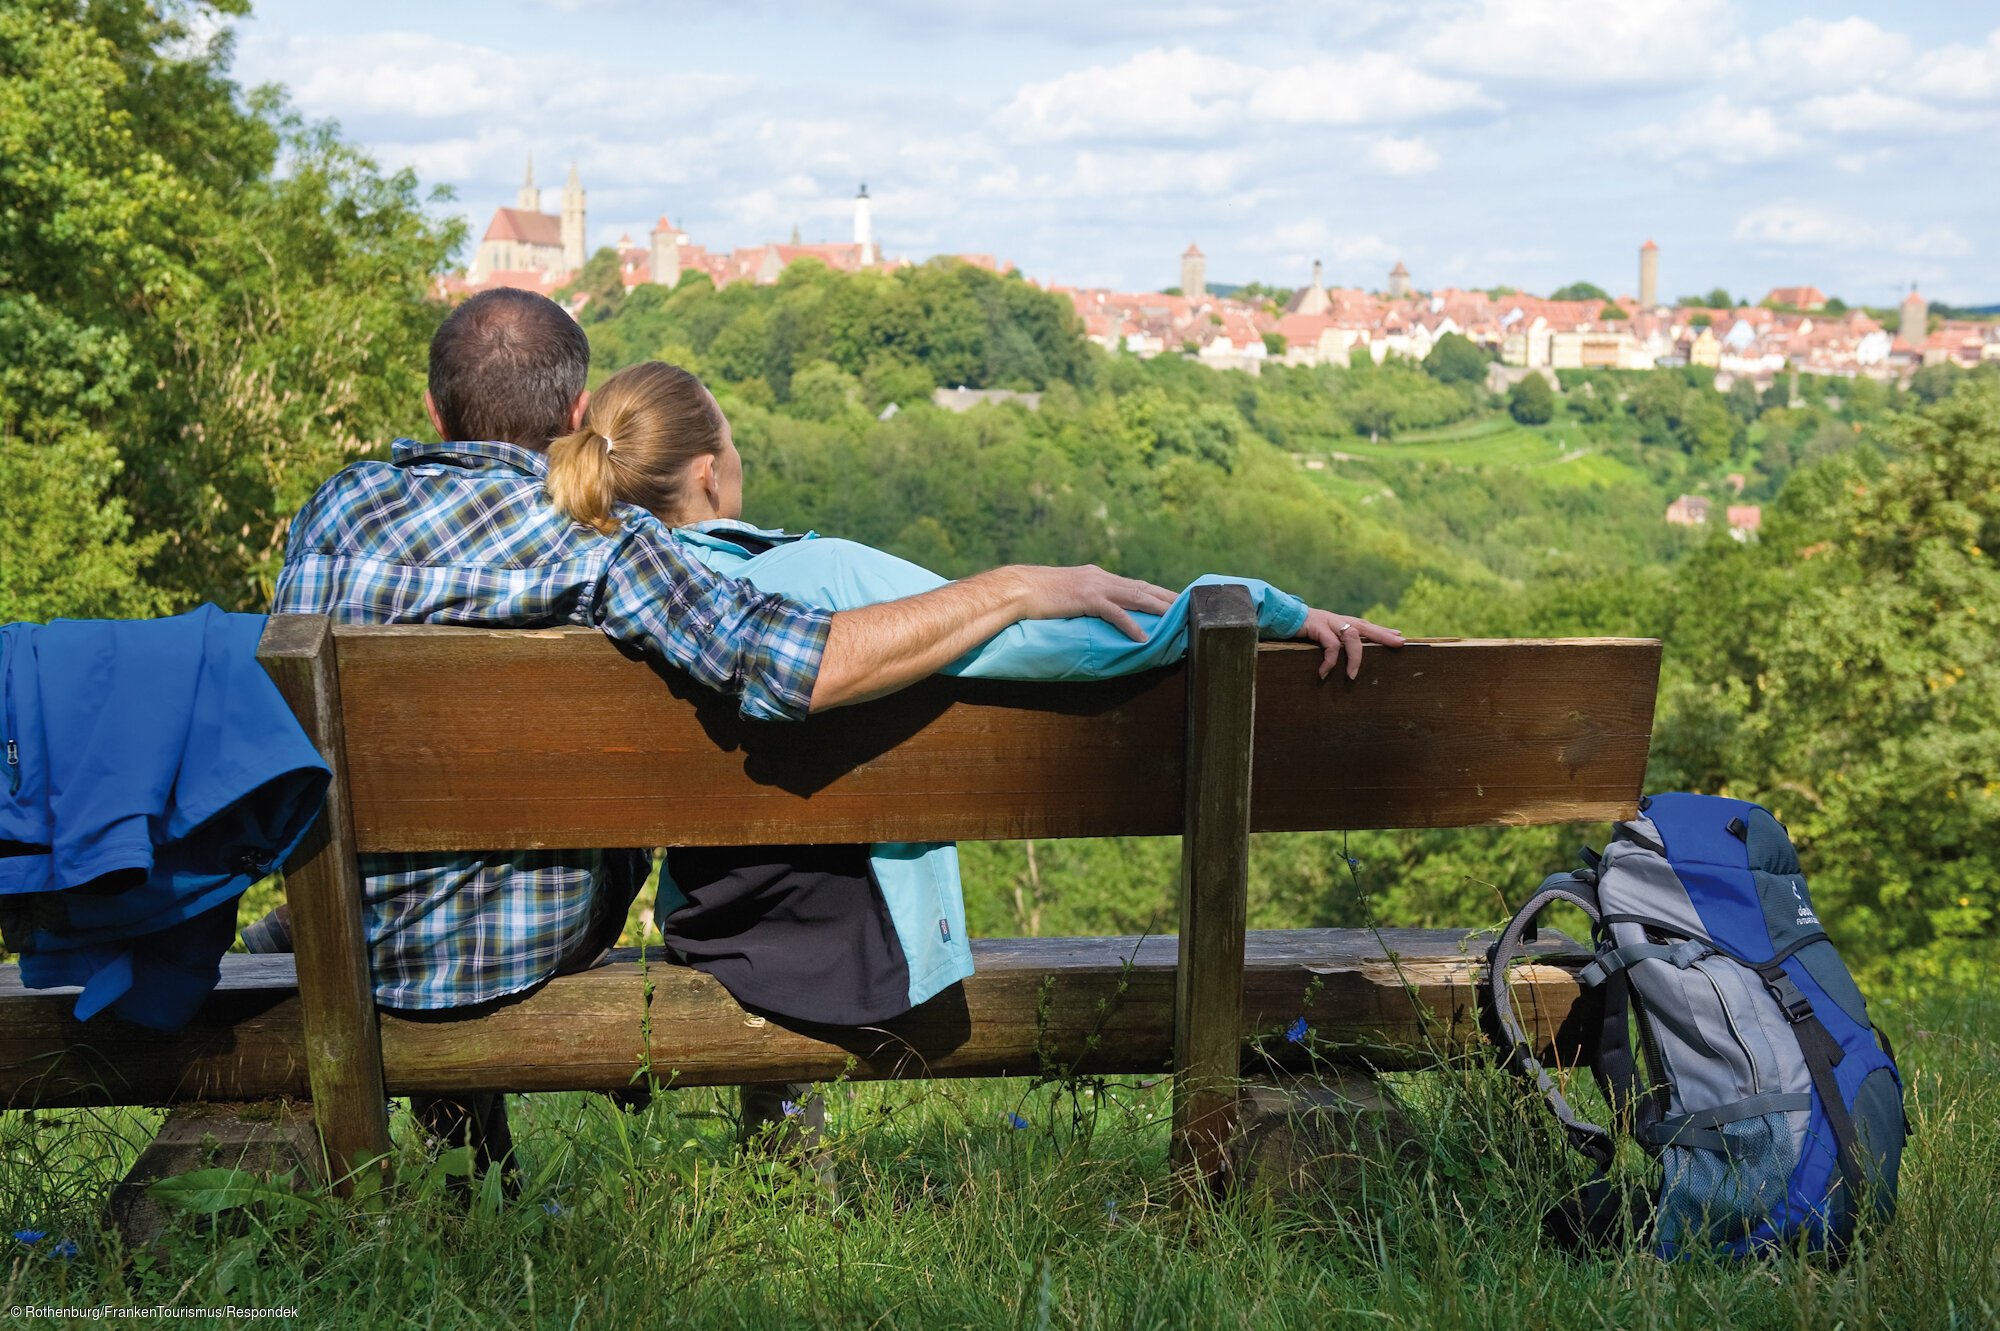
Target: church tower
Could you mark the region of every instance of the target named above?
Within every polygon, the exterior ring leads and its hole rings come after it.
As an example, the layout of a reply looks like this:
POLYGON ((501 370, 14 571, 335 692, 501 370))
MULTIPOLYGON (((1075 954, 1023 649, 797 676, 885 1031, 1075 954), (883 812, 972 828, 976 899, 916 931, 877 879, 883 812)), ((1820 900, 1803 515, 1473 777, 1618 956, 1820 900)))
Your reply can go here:
POLYGON ((1899 336, 1913 348, 1918 346, 1927 338, 1928 326, 1928 303, 1913 284, 1910 294, 1901 302, 1898 329, 1899 336))
POLYGON ((1649 238, 1640 249, 1639 266, 1638 303, 1641 310, 1649 312, 1658 308, 1658 245, 1649 238))
POLYGON ((540 192, 535 183, 533 173, 532 154, 527 159, 524 182, 517 196, 517 208, 533 212, 539 212, 541 208, 540 192))
POLYGON ((1409 270, 1400 259, 1389 275, 1387 294, 1390 299, 1402 299, 1407 298, 1413 293, 1409 270))
POLYGON ((873 265, 877 258, 872 236, 871 202, 864 182, 860 186, 854 202, 854 244, 859 248, 859 264, 864 267, 873 265))
POLYGON ((1183 297, 1191 301, 1206 299, 1207 294, 1205 275, 1205 254, 1192 242, 1181 258, 1181 289, 1183 297))
POLYGON ((663 214, 650 236, 650 265, 652 282, 670 288, 676 286, 681 275, 680 232, 663 214))
POLYGON ((562 198, 561 231, 564 265, 573 273, 582 268, 586 259, 586 193, 581 184, 576 162, 572 161, 562 198))

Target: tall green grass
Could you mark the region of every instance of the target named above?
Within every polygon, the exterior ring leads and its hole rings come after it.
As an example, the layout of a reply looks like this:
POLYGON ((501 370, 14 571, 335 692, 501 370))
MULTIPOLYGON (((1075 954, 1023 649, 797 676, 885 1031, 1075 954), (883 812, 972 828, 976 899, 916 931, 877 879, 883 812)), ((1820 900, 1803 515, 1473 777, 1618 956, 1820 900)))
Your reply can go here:
POLYGON ((830 1086, 831 1145, 843 1186, 834 1206, 792 1165, 736 1155, 727 1092, 670 1089, 636 1115, 589 1094, 523 1097, 515 1112, 527 1183, 519 1200, 479 1187, 469 1207, 454 1201, 401 1114, 397 1123, 402 1186, 380 1216, 323 1197, 178 1221, 159 1255, 126 1251, 97 1218, 103 1196, 158 1119, 140 1110, 0 1115, 0 1225, 48 1233, 0 1260, 0 1312, 13 1305, 297 1306, 310 1326, 778 1326, 988 1327, 1983 1328, 2000 1322, 2000 1002, 1992 989, 1883 997, 1875 1010, 1904 1053, 1916 1136, 1906 1157, 1901 1212, 1886 1232, 1867 1234, 1839 1271, 1800 1256, 1665 1265, 1634 1252, 1578 1262, 1550 1249, 1537 1219, 1577 1176, 1534 1103, 1484 1065, 1394 1077, 1425 1148, 1419 1165, 1364 1151, 1344 1193, 1284 1197, 1256 1190, 1180 1213, 1167 1204, 1167 1085, 1136 1080, 1031 1089, 1021 1081, 830 1086), (49 1254, 65 1236, 80 1247, 73 1261, 49 1254))

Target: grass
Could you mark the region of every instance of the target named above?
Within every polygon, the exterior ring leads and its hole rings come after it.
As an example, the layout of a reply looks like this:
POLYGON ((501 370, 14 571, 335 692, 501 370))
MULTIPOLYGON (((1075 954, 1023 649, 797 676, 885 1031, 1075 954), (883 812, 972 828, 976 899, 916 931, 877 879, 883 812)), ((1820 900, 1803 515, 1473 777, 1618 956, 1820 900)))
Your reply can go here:
POLYGON ((1165 1204, 1167 1086, 1132 1082, 1033 1089, 1018 1081, 832 1086, 832 1143, 845 1195, 831 1210, 789 1165, 735 1156, 724 1093, 670 1091, 637 1116, 588 1095, 523 1097, 516 1114, 528 1180, 524 1197, 508 1204, 491 1189, 468 1210, 454 1203, 398 1115, 403 1187, 379 1218, 322 1198, 294 1207, 229 1212, 215 1231, 188 1217, 157 1257, 125 1251, 95 1217, 99 1200, 156 1120, 140 1110, 0 1116, 0 1189, 9 1229, 30 1226, 51 1236, 0 1264, 0 1305, 298 1306, 306 1326, 476 1326, 1289 1327, 1974 1328, 2000 1324, 2000 1122, 2000 996, 1984 990, 1880 997, 1874 1007, 1904 1052, 1916 1135, 1906 1160, 1900 1217, 1886 1232, 1867 1235, 1839 1271, 1791 1253, 1760 1262, 1664 1264, 1634 1252, 1575 1262, 1544 1244, 1536 1220, 1574 1170, 1538 1113, 1506 1079, 1482 1066, 1397 1077, 1426 1148, 1422 1166, 1364 1152, 1355 1194, 1284 1199, 1251 1192, 1182 1215, 1165 1204), (74 1261, 45 1255, 58 1234, 81 1245, 74 1261))
POLYGON ((1483 417, 1435 430, 1409 432, 1375 443, 1359 436, 1328 441, 1324 454, 1328 470, 1317 475, 1342 498, 1357 497, 1379 488, 1338 474, 1343 462, 1351 460, 1375 464, 1443 463, 1452 466, 1531 470, 1551 485, 1613 484, 1644 479, 1633 467, 1603 454, 1586 428, 1573 421, 1560 421, 1548 426, 1522 426, 1503 414, 1483 417), (1354 490, 1354 497, 1341 492, 1343 485, 1354 490))

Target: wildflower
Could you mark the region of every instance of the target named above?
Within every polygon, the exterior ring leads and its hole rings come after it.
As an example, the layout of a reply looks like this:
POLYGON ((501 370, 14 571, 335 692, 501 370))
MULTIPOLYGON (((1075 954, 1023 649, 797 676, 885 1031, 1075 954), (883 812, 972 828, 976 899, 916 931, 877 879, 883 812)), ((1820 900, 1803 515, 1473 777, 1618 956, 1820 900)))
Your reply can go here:
POLYGON ((550 1216, 560 1218, 565 1214, 565 1210, 558 1201, 551 1200, 543 1203, 542 1209, 550 1216))
POLYGON ((65 1238, 56 1244, 52 1250, 52 1254, 66 1261, 73 1259, 79 1255, 80 1250, 79 1246, 73 1239, 65 1238))
POLYGON ((1288 1042, 1294 1044, 1303 1044, 1309 1034, 1311 1029, 1304 1018, 1301 1016, 1294 1019, 1287 1027, 1285 1031, 1285 1037, 1288 1042))
POLYGON ((780 1107, 783 1115, 788 1118, 796 1116, 802 1112, 800 1106, 792 1100, 787 1099, 781 1100, 780 1107))
POLYGON ((1008 1122, 1011 1127, 1018 1130, 1030 1128, 1030 1122, 1016 1112, 1010 1112, 1007 1117, 1008 1122))
POLYGON ((33 1245, 39 1243, 46 1235, 46 1231, 36 1230, 22 1230, 14 1232, 14 1238, 24 1244, 33 1245))
POLYGON ((1352 870, 1358 871, 1361 866, 1361 862, 1355 856, 1349 855, 1345 857, 1347 866, 1352 870))

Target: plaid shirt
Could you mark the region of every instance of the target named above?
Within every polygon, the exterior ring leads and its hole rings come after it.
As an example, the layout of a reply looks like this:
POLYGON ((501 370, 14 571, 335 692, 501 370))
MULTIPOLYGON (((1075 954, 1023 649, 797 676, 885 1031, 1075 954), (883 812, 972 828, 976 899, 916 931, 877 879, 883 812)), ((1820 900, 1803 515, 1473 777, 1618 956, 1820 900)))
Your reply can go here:
MULTIPOLYGON (((723 577, 683 552, 674 533, 641 509, 620 505, 621 532, 606 537, 555 512, 544 495, 545 456, 536 451, 493 441, 426 445, 398 439, 391 462, 363 462, 342 470, 318 490, 292 524, 272 612, 328 614, 338 623, 432 623, 490 627, 542 627, 567 623, 595 625, 615 640, 652 651, 711 687, 737 695, 745 717, 794 720, 807 712, 831 616, 723 577)), ((468 856, 363 855, 364 897, 378 1001, 395 1008, 437 1009, 478 1003, 538 985, 590 935, 594 910, 622 909, 645 875, 644 857, 628 851, 578 850, 468 856)))

